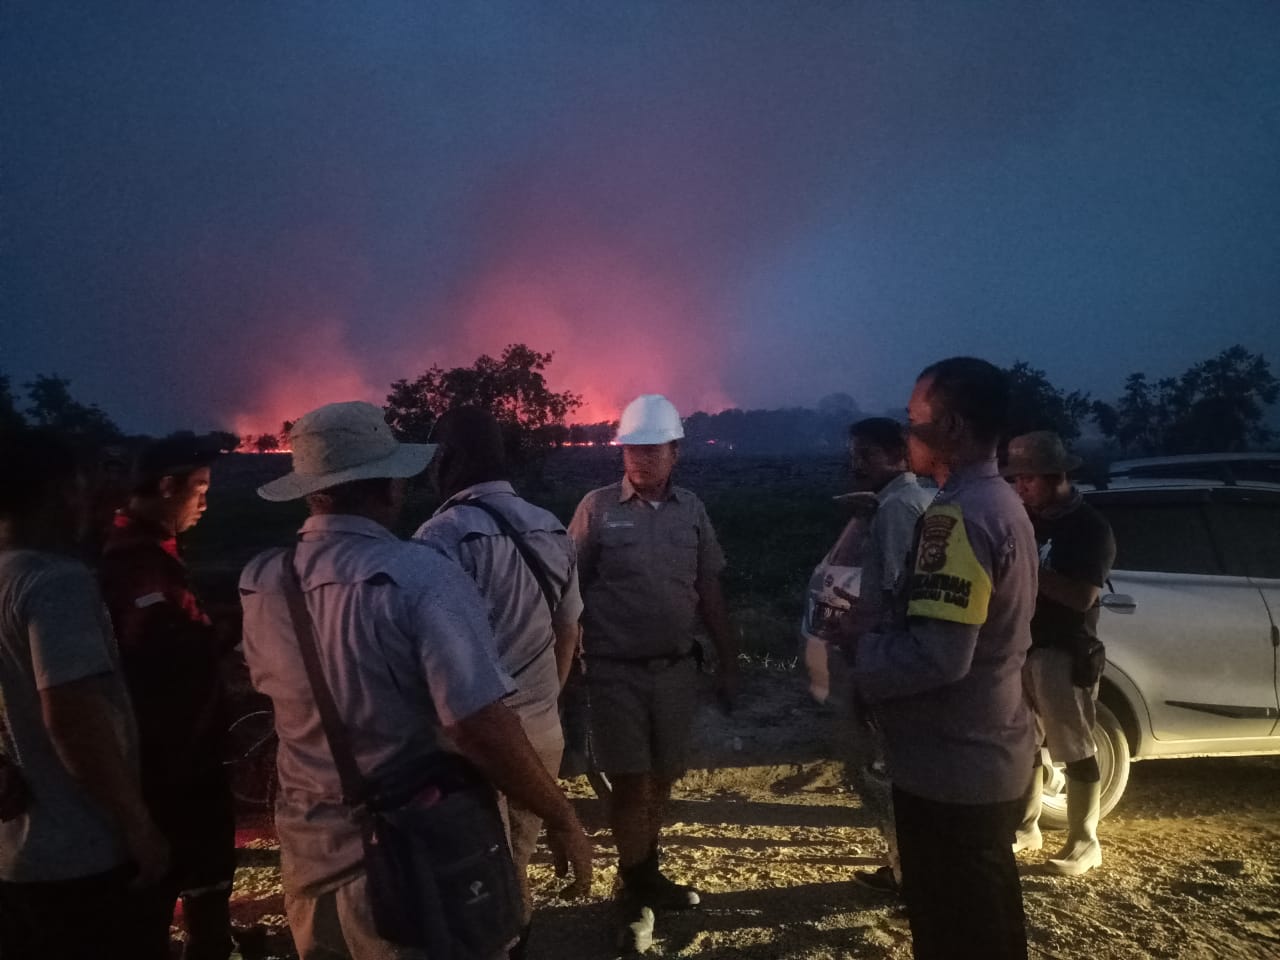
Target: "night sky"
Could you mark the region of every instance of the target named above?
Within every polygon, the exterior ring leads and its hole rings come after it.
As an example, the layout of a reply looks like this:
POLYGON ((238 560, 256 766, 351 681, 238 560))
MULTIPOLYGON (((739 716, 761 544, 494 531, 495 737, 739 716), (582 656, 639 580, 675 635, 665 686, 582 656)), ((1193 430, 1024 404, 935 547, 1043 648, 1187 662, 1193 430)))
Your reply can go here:
POLYGON ((515 340, 557 353, 548 380, 591 401, 576 419, 608 419, 636 392, 664 391, 684 410, 810 404, 841 390, 872 412, 903 405, 915 373, 929 361, 960 352, 1043 367, 1057 384, 1114 398, 1130 370, 1168 376, 1239 341, 1280 366, 1280 3, 1037 3, 655 2, 6 3, 0 40, 0 370, 16 381, 55 371, 129 430, 210 429, 267 430, 321 402, 359 397, 381 403, 391 380, 470 361, 515 340))

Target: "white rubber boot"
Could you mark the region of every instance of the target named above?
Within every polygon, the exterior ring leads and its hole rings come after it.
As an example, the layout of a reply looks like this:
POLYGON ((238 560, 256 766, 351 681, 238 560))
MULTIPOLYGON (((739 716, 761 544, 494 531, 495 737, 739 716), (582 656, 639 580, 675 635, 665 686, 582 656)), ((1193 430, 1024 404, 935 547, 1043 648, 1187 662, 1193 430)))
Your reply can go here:
POLYGON ((647 953, 652 946, 655 927, 655 915, 648 906, 640 906, 633 915, 629 915, 629 920, 619 933, 618 947, 623 953, 642 954, 647 953))
POLYGON ((1023 850, 1038 851, 1043 847, 1043 838, 1038 823, 1041 811, 1043 791, 1043 766, 1037 765, 1034 769, 1030 784, 1023 798, 1023 817, 1015 833, 1012 849, 1015 854, 1023 850))
POLYGON ((1068 779, 1066 788, 1068 821, 1069 827, 1067 843, 1057 857, 1046 861, 1046 867, 1050 872, 1064 876, 1079 876, 1101 865, 1102 857, 1097 832, 1100 813, 1101 784, 1097 782, 1084 782, 1068 779))

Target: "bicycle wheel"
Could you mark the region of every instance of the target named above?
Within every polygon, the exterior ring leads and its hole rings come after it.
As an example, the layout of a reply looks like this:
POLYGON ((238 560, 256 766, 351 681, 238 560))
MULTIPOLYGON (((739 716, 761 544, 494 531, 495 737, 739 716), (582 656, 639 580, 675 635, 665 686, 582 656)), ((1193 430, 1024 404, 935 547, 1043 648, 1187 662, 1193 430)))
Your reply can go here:
POLYGON ((232 794, 239 802, 253 806, 271 806, 274 802, 277 783, 276 763, 277 741, 272 710, 256 710, 237 718, 228 728, 224 763, 228 771, 232 794))

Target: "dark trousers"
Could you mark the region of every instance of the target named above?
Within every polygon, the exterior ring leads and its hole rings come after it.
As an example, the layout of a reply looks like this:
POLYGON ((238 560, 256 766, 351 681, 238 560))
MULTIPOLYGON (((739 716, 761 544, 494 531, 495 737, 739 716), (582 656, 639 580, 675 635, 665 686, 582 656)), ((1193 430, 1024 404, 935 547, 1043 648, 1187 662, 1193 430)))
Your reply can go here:
POLYGON ((133 893, 131 917, 139 952, 136 960, 167 960, 170 956, 170 933, 176 901, 182 900, 186 940, 182 955, 185 960, 226 960, 234 947, 228 902, 235 868, 235 827, 233 803, 226 779, 220 768, 178 789, 148 791, 149 810, 171 847, 171 871, 162 881, 133 893))
POLYGON ((1021 814, 1021 801, 971 805, 940 803, 893 788, 893 801, 903 878, 903 895, 908 909, 915 960, 966 960, 977 957, 987 960, 1026 960, 1027 948, 1021 886, 1011 845, 1021 814))
POLYGON ((123 867, 106 873, 71 880, 37 883, 0 883, 0 958, 7 960, 131 960, 137 955, 128 922, 130 901, 129 878, 133 871, 131 867, 123 867))
MULTIPOLYGON (((182 894, 183 918, 187 936, 181 956, 185 960, 227 960, 234 947, 231 931, 229 905, 230 885, 193 894, 182 894)), ((138 960, 167 960, 171 957, 170 932, 176 903, 181 892, 168 880, 134 892, 131 899, 133 928, 138 960)))

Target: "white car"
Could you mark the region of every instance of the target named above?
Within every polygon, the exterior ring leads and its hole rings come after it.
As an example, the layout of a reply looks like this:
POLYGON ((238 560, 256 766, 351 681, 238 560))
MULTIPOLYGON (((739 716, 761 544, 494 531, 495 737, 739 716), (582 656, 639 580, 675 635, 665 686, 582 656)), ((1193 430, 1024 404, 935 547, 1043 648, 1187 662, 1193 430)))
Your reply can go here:
MULTIPOLYGON (((1114 571, 1102 596, 1099 635, 1107 649, 1107 664, 1101 683, 1095 734, 1102 777, 1102 814, 1112 811, 1125 791, 1131 762, 1156 758, 1280 754, 1280 484, 1133 478, 1110 488, 1086 491, 1086 498, 1110 520, 1119 550, 1114 571)), ((1048 766, 1042 823, 1059 828, 1066 827, 1064 784, 1060 769, 1048 766)))

